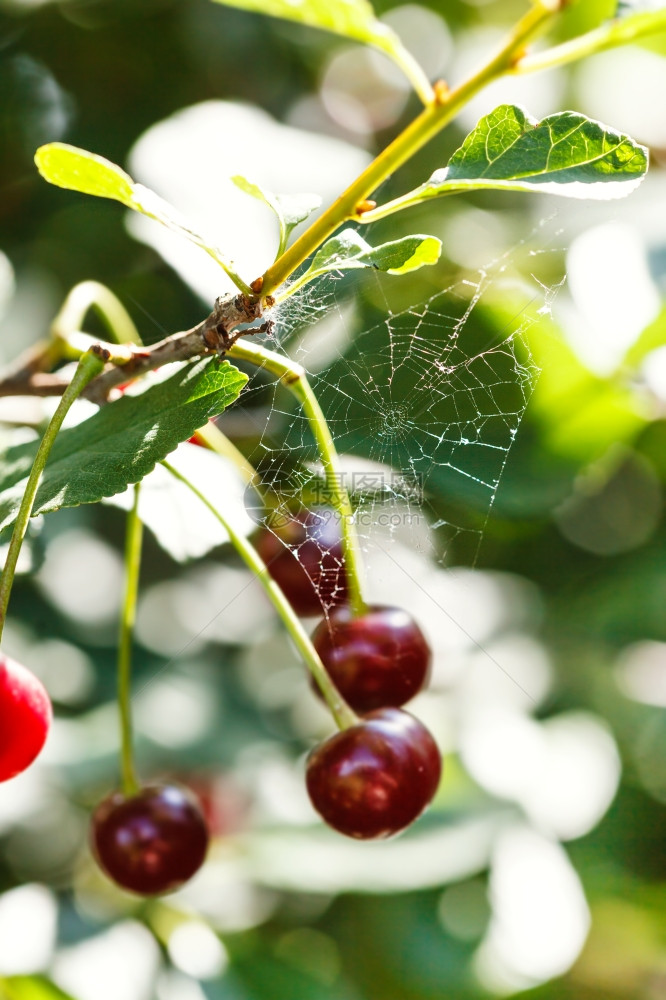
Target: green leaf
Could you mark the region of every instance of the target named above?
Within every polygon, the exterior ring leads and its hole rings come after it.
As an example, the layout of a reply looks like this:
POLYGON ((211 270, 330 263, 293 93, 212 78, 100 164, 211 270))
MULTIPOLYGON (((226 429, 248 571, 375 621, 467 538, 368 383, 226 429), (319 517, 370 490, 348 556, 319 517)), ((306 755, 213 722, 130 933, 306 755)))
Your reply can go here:
POLYGON ((377 20, 372 5, 366 0, 216 0, 224 5, 262 14, 285 19, 325 30, 367 43, 384 47, 386 38, 393 34, 390 28, 377 20))
POLYGON ((327 273, 369 267, 395 275, 402 275, 438 261, 441 251, 441 241, 435 237, 424 235, 413 235, 372 248, 354 229, 347 229, 329 240, 317 251, 308 270, 289 286, 290 294, 307 283, 327 273))
POLYGON ((432 91, 423 71, 403 45, 398 36, 391 28, 378 20, 371 4, 366 0, 214 0, 227 6, 284 19, 335 33, 379 49, 396 62, 426 103, 432 100, 432 91))
POLYGON ((639 185, 648 170, 648 151, 629 137, 575 112, 563 112, 551 115, 539 122, 531 118, 520 106, 502 105, 481 120, 452 157, 447 167, 435 172, 425 184, 406 195, 368 214, 368 220, 431 198, 472 190, 488 189, 546 193, 575 198, 606 199, 626 196, 639 185))
POLYGON ((151 190, 136 182, 118 166, 105 158, 68 144, 55 142, 39 147, 35 154, 35 162, 42 177, 55 186, 117 201, 129 208, 154 220, 199 246, 218 262, 237 285, 245 291, 250 291, 235 273, 231 264, 213 242, 194 231, 173 207, 151 190))
POLYGON ((282 195, 273 193, 240 175, 235 175, 231 179, 237 187, 249 195, 267 205, 277 216, 280 228, 280 242, 277 256, 281 255, 285 248, 290 234, 296 226, 307 219, 321 205, 321 196, 314 194, 282 195))
MULTIPOLYGON (((119 493, 145 476, 182 441, 186 440, 211 417, 219 413, 236 400, 248 377, 227 362, 212 360, 187 365, 167 380, 151 387, 139 396, 126 396, 108 405, 77 426, 61 432, 51 452, 36 499, 33 516, 61 508, 96 502, 119 493)), ((13 523, 37 448, 37 441, 10 448, 0 459, 0 532, 13 523)))
POLYGON ((49 980, 42 976, 32 975, 23 975, 0 978, 0 1000, 73 1000, 71 995, 63 991, 49 980))
POLYGON ((99 197, 114 199, 131 208, 136 208, 133 195, 134 182, 120 167, 100 156, 62 143, 52 143, 39 148, 35 154, 35 162, 41 175, 52 184, 64 188, 99 197))
POLYGON ((500 186, 523 191, 538 190, 570 197, 601 198, 621 197, 633 190, 644 178, 648 165, 648 151, 629 137, 575 112, 556 113, 538 122, 520 107, 502 105, 482 120, 453 155, 446 170, 438 172, 427 182, 444 188, 457 185, 491 187, 500 186))

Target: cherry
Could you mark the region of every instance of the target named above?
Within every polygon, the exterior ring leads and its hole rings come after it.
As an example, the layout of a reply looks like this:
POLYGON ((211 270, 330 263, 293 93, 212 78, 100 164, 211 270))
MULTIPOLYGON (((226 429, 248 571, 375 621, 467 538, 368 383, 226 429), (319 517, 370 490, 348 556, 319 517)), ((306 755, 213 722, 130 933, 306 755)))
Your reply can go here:
POLYGON ((344 603, 347 598, 347 580, 344 566, 340 530, 335 513, 330 508, 316 508, 310 511, 302 509, 278 525, 263 529, 256 540, 256 548, 268 568, 273 579, 277 582, 297 613, 303 615, 321 614, 322 607, 330 608, 344 603))
POLYGON ((99 865, 116 884, 139 895, 149 896, 174 891, 194 875, 203 863, 207 851, 209 836, 204 818, 195 798, 186 790, 174 785, 145 786, 135 796, 127 797, 118 791, 104 799, 94 811, 91 828, 91 846, 99 865))
POLYGON ((341 833, 357 839, 387 838, 406 828, 424 811, 436 792, 441 774, 441 758, 433 737, 417 719, 401 709, 383 708, 368 714, 357 724, 336 734, 315 748, 308 757, 306 768, 306 785, 312 804, 328 824, 341 833))
POLYGON ((49 697, 41 682, 28 670, 20 664, 6 656, 0 654, 0 781, 9 780, 25 770, 36 758, 44 746, 52 720, 52 709, 49 697))
POLYGON ((341 607, 333 610, 327 619, 322 621, 313 634, 312 641, 333 682, 350 706, 358 712, 365 713, 377 708, 403 705, 418 693, 427 682, 430 670, 431 651, 417 624, 406 611, 394 607, 370 606, 363 615, 353 617, 350 607, 341 607))

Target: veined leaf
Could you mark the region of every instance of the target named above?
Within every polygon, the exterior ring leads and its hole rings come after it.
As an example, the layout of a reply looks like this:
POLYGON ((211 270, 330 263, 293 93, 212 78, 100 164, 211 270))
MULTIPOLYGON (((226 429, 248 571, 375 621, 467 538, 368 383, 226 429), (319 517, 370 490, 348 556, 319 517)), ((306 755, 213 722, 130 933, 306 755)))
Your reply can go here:
MULTIPOLYGON (((165 381, 153 386, 140 395, 126 396, 104 407, 91 417, 74 427, 60 433, 50 454, 36 499, 33 515, 86 503, 93 503, 122 491, 145 476, 182 441, 187 439, 212 416, 219 413, 236 400, 248 377, 227 362, 212 360, 187 365, 165 381)), ((11 448, 0 457, 0 532, 13 523, 39 443, 31 442, 11 448)))
POLYGON ((503 105, 481 120, 452 157, 447 168, 434 174, 426 185, 447 189, 451 186, 507 187, 516 190, 539 190, 571 197, 607 198, 624 196, 636 187, 645 176, 648 164, 648 151, 629 137, 575 112, 556 113, 538 122, 519 106, 503 105))
POLYGON ((545 193, 574 198, 607 199, 622 197, 634 190, 644 178, 648 165, 648 151, 629 137, 575 112, 563 112, 551 115, 539 122, 520 107, 503 104, 481 120, 452 157, 447 167, 437 171, 422 186, 361 217, 368 222, 431 198, 468 191, 484 189, 545 193))
POLYGON ((309 217, 321 204, 321 196, 314 194, 282 195, 274 193, 240 175, 236 175, 230 178, 238 188, 268 206, 274 212, 278 219, 280 230, 280 242, 277 256, 281 255, 286 246, 289 236, 294 228, 309 217))
POLYGON ((330 239, 317 251, 308 270, 289 286, 289 294, 318 277, 330 272, 370 267, 395 275, 406 274, 423 266, 435 264, 438 260, 441 252, 441 241, 434 237, 420 234, 406 237, 374 247, 369 244, 353 229, 347 229, 330 239))
POLYGON ((422 69, 402 44, 397 34, 388 26, 378 20, 371 4, 366 0, 214 0, 219 3, 244 10, 285 19, 335 33, 379 49, 392 58, 410 80, 418 93, 427 104, 432 99, 432 89, 422 69))
POLYGON ((117 165, 98 155, 64 143, 55 142, 40 147, 35 153, 35 162, 41 175, 51 184, 70 190, 118 201, 125 206, 158 222, 199 246, 215 259, 232 278, 236 277, 231 264, 220 250, 208 239, 194 231, 175 209, 151 190, 136 182, 117 165))

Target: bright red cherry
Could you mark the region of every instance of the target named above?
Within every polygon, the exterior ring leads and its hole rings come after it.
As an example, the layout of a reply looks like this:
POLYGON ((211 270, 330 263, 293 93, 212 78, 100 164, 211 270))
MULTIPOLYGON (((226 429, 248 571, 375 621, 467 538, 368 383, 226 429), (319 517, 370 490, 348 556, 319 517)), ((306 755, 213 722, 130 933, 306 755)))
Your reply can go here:
POLYGON ((9 780, 28 768, 42 750, 49 731, 52 719, 52 709, 49 697, 41 682, 28 670, 20 664, 6 656, 0 654, 0 781, 9 780))
POLYGON ((93 814, 91 829, 91 846, 99 865, 116 884, 139 895, 150 896, 174 891, 193 876, 202 865, 207 851, 209 836, 204 817, 194 796, 186 790, 177 786, 145 786, 135 796, 127 797, 117 791, 99 804, 93 814))
POLYGON ((441 774, 441 758, 433 737, 419 721, 405 711, 389 707, 372 712, 355 725, 338 733, 314 749, 308 757, 306 768, 306 785, 313 805, 327 823, 339 832, 357 839, 387 838, 406 828, 422 813, 435 795, 441 774))
POLYGON ((427 682, 430 671, 431 651, 420 628, 407 612, 396 607, 370 606, 363 615, 353 617, 351 609, 347 606, 333 609, 328 618, 321 622, 313 634, 312 641, 336 687, 354 710, 365 713, 381 707, 399 707, 416 695, 427 682))
POLYGON ((302 509, 281 523, 262 530, 256 541, 256 548, 273 578, 279 585, 297 613, 303 615, 312 615, 344 603, 348 592, 343 557, 339 522, 334 510, 327 508, 317 508, 310 511, 302 509))

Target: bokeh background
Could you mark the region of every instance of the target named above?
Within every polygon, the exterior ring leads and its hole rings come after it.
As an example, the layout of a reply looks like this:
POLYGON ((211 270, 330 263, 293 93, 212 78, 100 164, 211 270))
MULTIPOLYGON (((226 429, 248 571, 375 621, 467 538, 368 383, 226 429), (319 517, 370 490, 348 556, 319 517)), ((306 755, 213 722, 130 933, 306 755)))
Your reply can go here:
MULTIPOLYGON (((423 231, 444 240, 443 262, 406 279, 332 282, 278 316, 277 337, 315 374, 338 438, 362 472, 373 455, 339 395, 340 353, 360 351, 379 388, 388 375, 381 354, 399 326, 394 316, 440 295, 417 334, 433 343, 422 355, 432 393, 447 399, 446 373, 437 370, 439 317, 457 315, 476 290, 483 292, 463 330, 460 350, 508 359, 500 375, 515 440, 491 469, 456 451, 457 479, 427 444, 432 473, 423 507, 396 490, 370 504, 363 531, 372 597, 410 607, 436 650, 432 689, 412 703, 445 752, 445 777, 434 806, 413 830, 391 843, 358 845, 322 829, 303 793, 303 755, 331 730, 272 611, 221 538, 159 479, 151 488, 136 647, 135 703, 139 768, 145 777, 175 776, 201 793, 218 836, 204 871, 178 895, 145 903, 119 893, 96 871, 85 843, 88 811, 118 780, 114 674, 124 523, 122 510, 109 505, 58 512, 37 525, 13 597, 4 648, 44 678, 57 707, 53 735, 38 765, 0 789, 0 992, 13 1000, 116 1000, 479 1000, 498 995, 550 1000, 657 1000, 666 994, 666 528, 662 511, 666 469, 666 116, 666 37, 550 73, 495 85, 380 192, 387 198, 420 182, 443 163, 480 116, 506 100, 524 104, 536 117, 569 107, 599 119, 651 147, 651 173, 625 202, 590 203, 482 193, 444 201, 375 226, 372 240, 423 231)), ((125 216, 119 206, 47 187, 31 161, 38 144, 57 139, 83 146, 123 165, 208 229, 250 280, 269 262, 278 240, 270 214, 232 188, 227 177, 241 172, 279 191, 317 191, 329 200, 418 108, 415 100, 384 58, 329 35, 238 12, 204 0, 73 0, 58 3, 0 0, 0 354, 5 364, 43 335, 71 285, 90 277, 107 284, 125 303, 147 342, 200 321, 226 286, 208 258, 125 216)), ((376 6, 435 77, 456 81, 479 61, 525 4, 511 0, 376 6)), ((311 456, 290 402, 261 380, 220 425, 247 455, 282 471, 311 456)), ((182 459, 251 531, 241 486, 218 459, 188 445, 182 459)), ((6 441, 41 424, 47 404, 4 399, 0 411, 6 441)), ((573 3, 557 28, 561 39, 593 27, 616 10, 611 0, 573 3)), ((485 402, 465 386, 471 428, 481 428, 485 402)), ((418 430, 396 449, 422 446, 418 430)))

